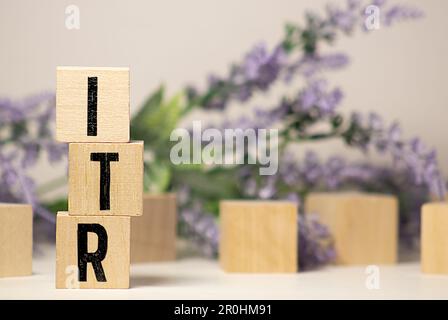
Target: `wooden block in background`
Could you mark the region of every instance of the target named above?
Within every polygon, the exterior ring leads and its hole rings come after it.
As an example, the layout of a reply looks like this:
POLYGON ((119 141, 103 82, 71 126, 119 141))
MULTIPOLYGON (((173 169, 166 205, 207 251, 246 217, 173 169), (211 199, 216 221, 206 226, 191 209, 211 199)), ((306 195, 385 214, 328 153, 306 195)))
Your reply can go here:
POLYGON ((0 203, 0 277, 28 276, 32 274, 32 226, 33 220, 32 209, 30 205, 20 204, 0 203))
POLYGON ((129 288, 130 252, 130 217, 118 216, 74 216, 70 215, 66 212, 61 212, 57 214, 56 243, 56 287, 61 289, 70 288, 129 288), (107 237, 107 247, 104 251, 105 238, 101 232, 99 237, 96 232, 87 231, 87 253, 91 256, 96 256, 100 258, 105 258, 100 261, 105 281, 97 281, 102 279, 97 279, 92 263, 86 263, 86 277, 85 281, 78 281, 77 271, 80 277, 82 272, 79 269, 78 259, 82 256, 78 251, 85 252, 78 245, 79 242, 84 243, 81 239, 86 239, 82 232, 83 228, 92 228, 92 226, 100 231, 103 227, 107 237))
POLYGON ((344 192, 330 192, 328 193, 312 193, 306 198, 305 209, 306 214, 314 213, 318 215, 320 221, 328 226, 334 238, 337 255, 337 264, 346 265, 387 264, 392 264, 396 262, 397 258, 398 234, 398 204, 396 198, 392 196, 366 193, 344 192))
POLYGON ((165 194, 145 194, 143 197, 143 215, 139 217, 131 217, 131 262, 137 262, 166 261, 175 260, 176 256, 176 238, 177 216, 176 195, 172 193, 165 194))
POLYGON ((220 243, 219 254, 220 264, 224 271, 231 272, 274 273, 292 273, 298 271, 298 216, 297 205, 291 202, 283 201, 220 201, 220 243))
POLYGON ((113 215, 138 216, 142 214, 143 165, 143 141, 137 141, 129 143, 69 143, 69 187, 68 208, 69 214, 82 215, 113 215), (101 180, 102 165, 107 157, 109 163, 109 172, 103 166, 103 180, 101 180), (100 161, 92 161, 92 155, 97 154, 95 159, 100 161), (105 181, 110 174, 110 182, 105 181), (102 159, 98 154, 103 154, 102 159), (109 184, 109 191, 106 190, 109 184))
POLYGON ((435 202, 423 205, 421 219, 421 264, 422 272, 434 274, 448 274, 448 202, 435 202))
POLYGON ((129 106, 130 96, 129 68, 102 68, 80 67, 57 67, 56 92, 56 140, 63 142, 128 142, 130 135, 130 110, 129 106))

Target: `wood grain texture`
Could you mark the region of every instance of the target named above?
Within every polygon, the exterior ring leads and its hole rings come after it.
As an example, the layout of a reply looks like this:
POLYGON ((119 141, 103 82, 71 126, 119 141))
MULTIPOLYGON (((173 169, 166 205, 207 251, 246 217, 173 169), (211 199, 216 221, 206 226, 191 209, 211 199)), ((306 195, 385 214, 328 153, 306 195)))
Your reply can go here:
POLYGON ((69 197, 68 206, 70 214, 81 215, 109 215, 140 216, 142 211, 143 167, 143 141, 136 141, 129 143, 73 143, 69 144, 69 197), (119 161, 110 162, 110 210, 100 210, 100 162, 95 161, 91 161, 91 153, 118 153, 119 157, 119 161))
POLYGON ((130 110, 129 106, 130 96, 130 89, 129 68, 103 68, 81 67, 58 67, 56 78, 56 140, 63 142, 128 142, 130 135, 130 110), (88 94, 88 77, 97 77, 97 136, 88 136, 87 132, 88 106, 87 108, 88 94))
POLYGON ((421 269, 423 273, 438 274, 448 274, 448 202, 435 202, 426 204, 422 206, 421 227, 421 269))
POLYGON ((291 202, 281 201, 220 201, 220 241, 219 256, 220 264, 223 270, 229 272, 270 273, 292 273, 298 271, 298 236, 297 205, 291 202))
MULTIPOLYGON (((80 289, 87 288, 129 288, 130 252, 130 217, 118 216, 74 216, 70 215, 66 212, 59 212, 57 216, 56 241, 56 288, 62 289, 67 288, 76 288, 78 283, 80 289), (106 230, 108 239, 106 258, 101 262, 107 282, 101 282, 97 281, 91 262, 87 264, 87 281, 77 282, 77 277, 69 271, 78 266, 78 237, 77 233, 79 223, 86 224, 100 224, 106 230)), ((98 247, 98 237, 93 233, 89 233, 88 242, 88 252, 92 253, 96 251, 98 247)))
POLYGON ((33 221, 32 209, 30 205, 18 204, 0 203, 0 277, 28 276, 32 274, 32 219, 33 221))
POLYGON ((318 215, 320 221, 328 226, 334 238, 337 255, 337 264, 345 265, 388 264, 396 263, 397 257, 398 235, 398 204, 395 197, 386 195, 344 192, 330 192, 328 193, 312 193, 306 198, 305 209, 306 214, 314 213, 318 215))
POLYGON ((131 217, 131 262, 137 263, 141 262, 164 261, 175 260, 176 256, 176 236, 177 216, 176 195, 173 193, 165 194, 145 194, 143 197, 143 215, 139 217, 131 217))

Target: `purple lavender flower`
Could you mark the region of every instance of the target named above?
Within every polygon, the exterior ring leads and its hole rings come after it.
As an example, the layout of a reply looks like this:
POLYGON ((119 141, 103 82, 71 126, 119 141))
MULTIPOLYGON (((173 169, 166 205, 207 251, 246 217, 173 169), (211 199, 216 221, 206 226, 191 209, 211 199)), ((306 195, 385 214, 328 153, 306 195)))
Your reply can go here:
POLYGON ((273 199, 274 197, 277 193, 276 185, 277 179, 275 175, 271 175, 273 176, 268 176, 265 180, 265 182, 258 191, 257 198, 263 199, 273 199))
POLYGON ((321 115, 332 114, 342 100, 343 95, 340 89, 338 88, 328 91, 328 83, 324 80, 312 80, 308 85, 299 95, 297 103, 293 107, 293 111, 298 112, 307 112, 312 108, 316 108, 321 115))
POLYGON ((408 140, 404 140, 402 136, 402 131, 398 123, 394 122, 389 127, 385 126, 384 122, 377 114, 371 114, 366 122, 359 114, 353 114, 351 122, 353 129, 347 137, 356 146, 367 152, 370 145, 370 147, 382 153, 388 152, 392 157, 395 167, 399 168, 403 166, 414 176, 414 182, 418 185, 424 183, 428 187, 430 192, 442 199, 444 198, 446 191, 445 183, 438 168, 437 158, 434 151, 427 148, 420 139, 416 138, 408 140))
POLYGON ((50 160, 60 160, 66 147, 53 141, 52 135, 48 128, 54 117, 55 103, 54 94, 43 93, 17 101, 13 101, 9 99, 0 99, 0 133, 3 139, 0 143, 0 201, 31 204, 37 216, 54 223, 54 216, 41 206, 35 192, 36 186, 32 178, 27 174, 27 170, 35 164, 43 149, 48 151, 50 160), (30 130, 33 126, 36 130, 30 130))
POLYGON ((67 144, 58 143, 52 142, 44 144, 44 146, 47 152, 48 158, 51 164, 52 163, 58 162, 66 156, 67 156, 68 147, 67 144))
POLYGON ((292 62, 285 70, 285 79, 286 83, 290 83, 292 79, 296 76, 301 75, 306 78, 310 78, 320 72, 328 70, 337 70, 342 68, 348 65, 349 59, 347 55, 342 53, 336 53, 332 54, 322 54, 324 55, 315 54, 311 55, 309 54, 299 58, 296 62, 292 62))
POLYGON ((436 157, 433 153, 427 154, 426 151, 422 151, 429 159, 425 172, 428 176, 424 178, 423 183, 419 184, 415 179, 415 173, 412 168, 406 166, 402 167, 391 168, 362 163, 349 163, 339 156, 331 157, 325 162, 320 161, 315 152, 309 152, 305 155, 305 159, 301 161, 288 152, 282 159, 276 187, 277 190, 286 190, 282 185, 288 186, 285 196, 277 192, 272 198, 283 198, 291 195, 291 190, 295 190, 299 194, 313 190, 357 189, 369 192, 396 194, 400 200, 400 238, 405 240, 409 244, 414 243, 419 234, 419 214, 421 205, 428 201, 431 190, 445 187, 445 183, 441 178, 435 162, 431 157, 436 157), (294 182, 289 178, 294 175, 294 182))
MULTIPOLYGON (((318 221, 317 217, 311 215, 303 216, 299 215, 298 220, 299 236, 299 266, 300 270, 308 270, 334 262, 335 257, 335 251, 332 238, 327 228, 318 221)), ((210 257, 216 257, 218 254, 219 240, 219 229, 215 220, 211 214, 203 213, 202 205, 198 202, 195 202, 182 208, 179 213, 179 217, 182 233, 190 239, 205 256, 210 257)), ((297 195, 290 194, 288 198, 291 201, 299 201, 297 195)), ((189 193, 184 187, 183 190, 189 193)), ((272 192, 268 194, 272 197, 272 192)))
POLYGON ((265 44, 258 44, 247 54, 242 65, 243 75, 242 79, 243 83, 252 83, 257 89, 266 90, 276 80, 282 67, 285 62, 286 56, 283 48, 279 47, 274 48, 273 52, 269 53, 265 44))
MULTIPOLYGON (((345 7, 329 6, 325 16, 307 12, 304 26, 288 25, 285 38, 270 51, 264 44, 257 45, 245 55, 241 61, 231 66, 226 76, 211 75, 208 80, 208 86, 203 93, 192 87, 186 88, 189 100, 188 110, 198 105, 208 109, 222 110, 232 101, 246 102, 257 92, 266 92, 277 79, 291 80, 298 75, 308 84, 296 96, 282 98, 280 103, 268 109, 255 108, 252 117, 245 116, 235 120, 226 120, 220 128, 268 128, 278 124, 286 126, 280 135, 286 145, 295 139, 312 140, 328 137, 341 137, 351 146, 357 147, 366 152, 372 149, 391 155, 396 165, 392 168, 378 168, 367 164, 349 163, 340 157, 332 157, 322 163, 315 153, 308 153, 301 162, 287 154, 282 157, 279 174, 267 177, 258 177, 250 166, 242 166, 237 184, 241 197, 263 199, 288 199, 299 202, 309 190, 328 190, 348 188, 395 193, 414 192, 421 196, 411 199, 419 204, 429 189, 438 190, 441 195, 444 191, 444 183, 438 170, 435 154, 416 140, 407 141, 403 140, 399 126, 394 124, 387 127, 378 115, 372 114, 366 119, 354 113, 347 127, 343 117, 336 112, 344 96, 339 88, 331 88, 326 81, 321 79, 321 72, 345 67, 350 59, 343 53, 321 53, 321 43, 332 43, 340 33, 351 34, 358 26, 364 28, 365 16, 365 2, 348 0, 345 7), (329 132, 310 134, 308 128, 319 122, 326 122, 331 128, 329 132)), ((214 218, 205 213, 202 203, 187 196, 180 214, 180 220, 188 234, 209 254, 216 254, 218 234, 214 218)), ((329 262, 334 256, 334 250, 322 244, 321 239, 328 239, 328 231, 312 218, 299 222, 301 241, 301 262, 304 268, 329 262)), ((380 6, 384 26, 394 22, 419 16, 408 9, 389 7, 381 0, 376 0, 371 3, 380 6)), ((415 208, 405 208, 411 213, 401 222, 407 226, 414 225, 415 208)))
POLYGON ((5 98, 0 98, 0 125, 7 125, 35 118, 39 113, 41 109, 43 104, 53 99, 54 95, 50 93, 41 93, 43 94, 34 95, 18 101, 13 101, 9 99, 5 98))
POLYGON ((423 16, 423 12, 421 10, 414 8, 406 6, 400 5, 396 5, 386 10, 388 11, 386 11, 383 15, 383 21, 384 25, 389 26, 390 26, 395 23, 401 21, 411 19, 421 18, 423 16))
MULTIPOLYGON (((203 107, 209 109, 223 109, 230 100, 234 99, 243 102, 247 101, 256 90, 264 91, 268 89, 277 79, 284 66, 286 56, 284 50, 281 46, 276 46, 270 53, 265 44, 262 43, 257 45, 245 55, 242 62, 232 66, 227 77, 220 77, 216 75, 209 75, 207 92, 200 101, 196 101, 203 107)), ((200 95, 196 89, 191 86, 187 87, 187 93, 190 100, 196 100, 200 95)))
POLYGON ((179 219, 182 225, 182 233, 190 239, 192 240, 205 256, 212 257, 216 257, 218 253, 219 241, 219 232, 218 227, 213 216, 202 212, 201 206, 196 204, 191 207, 181 209, 179 215, 179 219))
POLYGON ((352 1, 348 1, 347 9, 342 9, 334 5, 327 5, 327 12, 329 23, 336 28, 341 30, 346 33, 351 33, 355 27, 360 18, 359 11, 359 3, 352 1))
POLYGON ((22 163, 21 164, 23 168, 27 168, 30 167, 36 163, 38 157, 39 151, 39 145, 35 143, 28 143, 24 144, 24 155, 22 159, 22 163))
POLYGON ((224 109, 232 99, 243 102, 249 101, 255 91, 267 91, 276 80, 281 76, 288 81, 299 75, 309 78, 321 71, 327 69, 337 69, 346 66, 349 60, 345 54, 323 54, 318 51, 318 43, 323 42, 332 42, 337 36, 338 30, 350 35, 358 25, 365 30, 364 22, 366 18, 364 10, 368 4, 373 4, 381 8, 381 16, 384 21, 384 25, 388 26, 397 21, 422 17, 421 11, 407 6, 395 6, 387 7, 384 1, 365 2, 354 0, 348 0, 345 7, 331 5, 327 7, 326 17, 322 17, 315 13, 306 12, 306 25, 301 27, 290 25, 285 39, 275 46, 270 52, 264 44, 258 44, 246 54, 241 62, 232 65, 227 76, 223 77, 212 75, 209 79, 208 87, 203 94, 191 86, 188 86, 186 91, 190 101, 194 105, 199 105, 207 109, 224 109), (303 50, 298 57, 292 54, 296 49, 303 50))
POLYGON ((336 257, 336 252, 334 246, 333 239, 329 230, 326 226, 320 223, 316 215, 309 214, 304 215, 299 215, 298 223, 299 235, 299 270, 305 271, 333 263, 336 257))

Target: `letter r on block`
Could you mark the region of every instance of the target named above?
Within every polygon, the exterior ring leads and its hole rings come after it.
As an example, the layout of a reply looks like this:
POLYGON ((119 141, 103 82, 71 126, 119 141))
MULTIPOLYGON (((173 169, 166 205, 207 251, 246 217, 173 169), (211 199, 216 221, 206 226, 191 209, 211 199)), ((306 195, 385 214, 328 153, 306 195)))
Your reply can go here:
POLYGON ((101 262, 106 257, 108 242, 108 237, 105 228, 99 224, 86 224, 80 223, 78 226, 78 259, 79 277, 79 281, 87 282, 87 263, 92 263, 97 281, 102 282, 107 282, 101 262), (88 232, 94 232, 98 237, 98 247, 96 251, 92 253, 88 253, 88 232))

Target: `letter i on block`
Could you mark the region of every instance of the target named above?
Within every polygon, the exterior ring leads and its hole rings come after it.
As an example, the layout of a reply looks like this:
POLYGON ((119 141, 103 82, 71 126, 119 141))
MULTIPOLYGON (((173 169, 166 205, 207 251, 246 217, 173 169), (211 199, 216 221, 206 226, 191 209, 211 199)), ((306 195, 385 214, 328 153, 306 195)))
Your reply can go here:
POLYGON ((60 212, 57 216, 56 247, 56 288, 60 289, 89 288, 129 288, 130 244, 130 217, 118 216, 76 216, 70 215, 66 212, 60 212))
POLYGON ((61 142, 129 142, 130 114, 129 103, 130 99, 129 88, 129 68, 103 68, 81 67, 58 67, 56 84, 57 88, 56 103, 56 139, 61 142))

